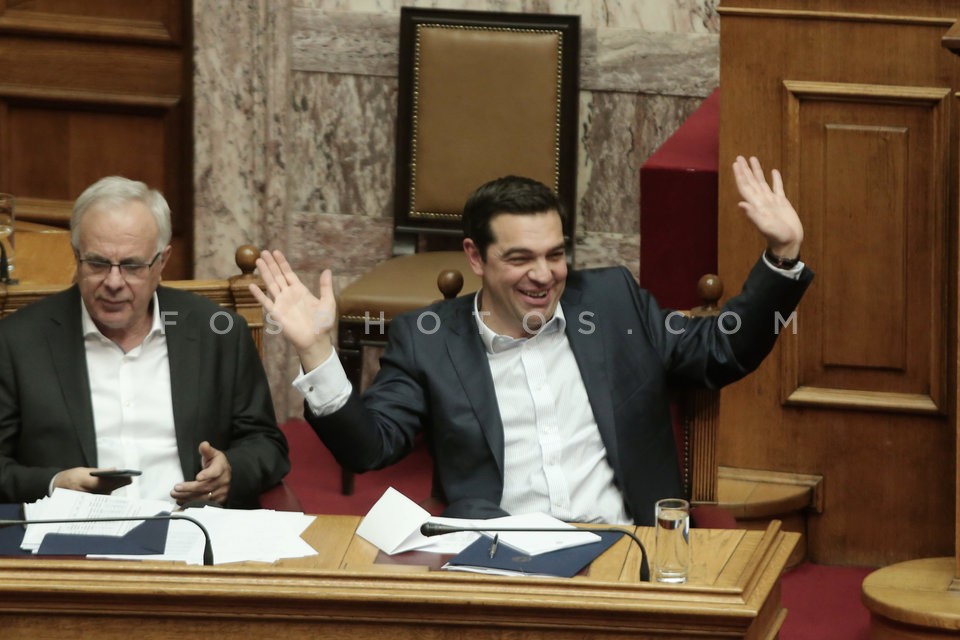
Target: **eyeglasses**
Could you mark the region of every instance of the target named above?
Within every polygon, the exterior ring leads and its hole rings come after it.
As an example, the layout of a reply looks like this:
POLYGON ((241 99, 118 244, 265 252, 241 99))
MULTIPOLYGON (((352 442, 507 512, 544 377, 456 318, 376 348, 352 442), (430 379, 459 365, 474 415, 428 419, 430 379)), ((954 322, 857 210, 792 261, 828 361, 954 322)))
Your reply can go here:
POLYGON ((149 271, 159 258, 162 252, 158 252, 149 263, 131 261, 118 263, 113 263, 106 260, 94 258, 78 260, 79 264, 85 269, 87 275, 97 278, 106 278, 110 273, 114 266, 118 268, 122 277, 127 281, 137 280, 145 277, 149 271))

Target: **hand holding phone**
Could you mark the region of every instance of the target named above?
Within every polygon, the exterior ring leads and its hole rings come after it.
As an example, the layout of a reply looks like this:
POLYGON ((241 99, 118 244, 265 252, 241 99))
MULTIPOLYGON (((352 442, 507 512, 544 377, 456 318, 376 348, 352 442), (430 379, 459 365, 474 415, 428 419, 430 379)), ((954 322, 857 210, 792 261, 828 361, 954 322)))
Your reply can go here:
POLYGON ((91 471, 89 475, 100 478, 115 478, 139 476, 142 474, 142 471, 129 469, 111 469, 107 470, 99 470, 91 471))

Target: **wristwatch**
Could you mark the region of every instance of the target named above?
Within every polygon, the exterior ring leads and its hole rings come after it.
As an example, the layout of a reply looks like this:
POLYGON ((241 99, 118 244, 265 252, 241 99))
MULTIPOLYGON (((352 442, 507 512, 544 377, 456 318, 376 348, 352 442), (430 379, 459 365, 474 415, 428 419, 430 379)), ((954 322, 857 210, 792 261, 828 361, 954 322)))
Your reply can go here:
POLYGON ((768 247, 764 254, 768 262, 773 266, 779 269, 788 270, 794 268, 800 260, 799 254, 796 258, 787 258, 776 256, 768 247))

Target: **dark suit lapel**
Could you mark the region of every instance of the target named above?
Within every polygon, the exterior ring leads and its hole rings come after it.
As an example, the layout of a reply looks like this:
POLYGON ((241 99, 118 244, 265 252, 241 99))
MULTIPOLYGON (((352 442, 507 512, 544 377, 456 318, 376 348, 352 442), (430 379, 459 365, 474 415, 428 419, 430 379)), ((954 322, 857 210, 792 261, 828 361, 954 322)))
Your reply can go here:
POLYGON ((502 477, 504 466, 504 440, 503 427, 493 382, 482 341, 479 336, 478 328, 472 314, 473 306, 473 296, 467 296, 456 301, 457 307, 450 320, 451 329, 446 338, 448 354, 493 455, 496 461, 502 477))
POLYGON ((47 334, 47 341, 57 373, 62 398, 75 429, 86 464, 93 467, 97 466, 96 436, 92 408, 81 317, 81 301, 78 288, 75 286, 64 295, 64 304, 54 310, 49 320, 51 329, 47 334))
POLYGON ((168 355, 173 413, 179 454, 184 476, 187 481, 192 480, 200 466, 196 428, 198 423, 200 372, 198 357, 199 341, 195 326, 189 321, 190 309, 174 309, 162 286, 158 291, 161 311, 167 314, 165 332, 168 355))
POLYGON ((571 349, 578 364, 580 372, 602 440, 607 451, 611 466, 615 469, 619 469, 616 431, 612 402, 609 366, 609 361, 605 351, 602 318, 598 318, 599 310, 590 308, 584 301, 583 292, 576 285, 568 284, 561 299, 561 303, 566 321, 566 332, 571 349))

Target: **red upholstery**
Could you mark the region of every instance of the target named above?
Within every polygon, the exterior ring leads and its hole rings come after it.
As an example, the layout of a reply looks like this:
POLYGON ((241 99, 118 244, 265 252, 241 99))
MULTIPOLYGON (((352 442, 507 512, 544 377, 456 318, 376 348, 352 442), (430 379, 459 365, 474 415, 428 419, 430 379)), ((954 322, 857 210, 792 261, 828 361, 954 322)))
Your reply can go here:
POLYGON ((651 292, 662 306, 677 309, 688 309, 702 303, 697 297, 696 284, 702 275, 717 272, 717 224, 719 140, 719 90, 716 90, 644 164, 640 171, 640 284, 651 292))
POLYGON ((730 512, 723 508, 716 505, 708 504, 691 506, 691 526, 698 528, 715 529, 733 529, 740 528, 734 516, 730 512))
MULTIPOLYGON (((695 285, 703 275, 717 271, 717 220, 719 141, 719 89, 714 91, 662 146, 641 167, 641 217, 640 284, 651 292, 662 306, 677 309, 689 309, 702 304, 695 285)), ((694 506, 691 513, 692 524, 700 528, 737 528, 737 523, 732 514, 712 504, 694 506)), ((677 402, 673 402, 671 407, 674 431, 685 491, 690 494, 690 461, 686 431, 677 402)))

